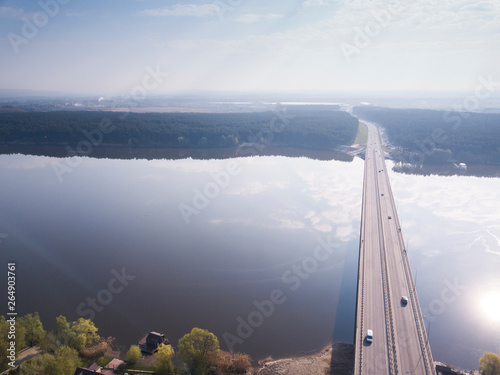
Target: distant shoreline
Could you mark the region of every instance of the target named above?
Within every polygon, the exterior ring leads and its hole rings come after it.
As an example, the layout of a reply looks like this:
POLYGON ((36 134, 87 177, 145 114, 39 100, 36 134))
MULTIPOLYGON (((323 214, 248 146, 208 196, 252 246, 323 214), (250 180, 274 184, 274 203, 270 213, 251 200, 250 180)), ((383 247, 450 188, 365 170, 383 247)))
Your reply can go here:
MULTIPOLYGON (((252 153, 244 152, 238 147, 214 148, 156 148, 116 146, 101 145, 92 149, 91 153, 82 156, 99 159, 134 160, 177 160, 191 158, 196 160, 225 159, 253 156, 267 156, 302 157, 324 161, 333 160, 345 162, 351 162, 355 159, 353 155, 344 150, 322 150, 302 149, 290 147, 266 146, 252 153)), ((436 163, 419 166, 400 165, 396 163, 393 169, 396 173, 427 176, 432 175, 481 177, 500 178, 500 165, 488 164, 468 164, 468 171, 460 171, 455 169, 451 163, 436 163)), ((0 155, 20 154, 46 157, 63 158, 73 157, 80 155, 68 151, 68 146, 61 145, 25 144, 0 144, 0 155)), ((69 150, 74 150, 73 146, 69 146, 69 150)))
POLYGON ((403 165, 399 165, 396 163, 393 169, 396 173, 427 176, 433 175, 446 176, 482 177, 499 178, 500 176, 500 165, 496 164, 491 164, 471 163, 467 164, 467 171, 461 171, 455 168, 452 163, 448 162, 444 163, 429 163, 422 166, 403 165))
POLYGON ((85 156, 93 158, 103 158, 128 160, 137 159, 156 160, 167 159, 171 160, 191 158, 199 160, 216 159, 223 159, 252 156, 274 156, 297 157, 305 157, 318 160, 335 160, 349 162, 353 162, 353 157, 345 152, 333 150, 315 150, 306 148, 302 149, 290 147, 264 146, 243 149, 239 147, 213 148, 149 148, 143 147, 109 146, 102 145, 94 148, 88 155, 79 155, 74 152, 74 147, 70 146, 58 145, 25 144, 25 145, 0 144, 0 155, 13 154, 20 154, 61 158, 77 156, 85 156))

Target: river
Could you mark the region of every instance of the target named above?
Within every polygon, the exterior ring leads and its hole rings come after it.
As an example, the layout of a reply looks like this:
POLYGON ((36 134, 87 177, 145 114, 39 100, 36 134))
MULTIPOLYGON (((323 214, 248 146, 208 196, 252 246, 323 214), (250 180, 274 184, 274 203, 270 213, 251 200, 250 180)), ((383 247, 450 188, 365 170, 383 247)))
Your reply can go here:
MULTIPOLYGON (((356 158, 351 162, 275 156, 202 160, 131 160, 80 158, 69 159, 15 154, 0 156, 0 262, 16 261, 18 272, 18 313, 39 312, 47 328, 52 328, 56 316, 63 314, 70 320, 92 317, 103 336, 112 335, 124 346, 134 345, 143 334, 152 330, 164 332, 173 344, 194 326, 208 329, 217 335, 223 349, 248 352, 254 359, 297 355, 317 350, 332 340, 349 342, 353 339, 363 168, 363 160, 356 158)), ((498 179, 456 176, 448 177, 407 175, 391 172, 391 181, 435 359, 465 368, 475 368, 483 351, 500 351, 500 273, 500 203, 498 179)))

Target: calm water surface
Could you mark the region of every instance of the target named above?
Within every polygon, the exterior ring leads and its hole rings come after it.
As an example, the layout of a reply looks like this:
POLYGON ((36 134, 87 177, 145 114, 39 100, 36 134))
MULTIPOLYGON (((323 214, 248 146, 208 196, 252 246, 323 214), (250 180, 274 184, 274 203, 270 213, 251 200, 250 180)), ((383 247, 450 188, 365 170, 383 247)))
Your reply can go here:
POLYGON ((435 360, 452 363, 463 368, 477 368, 479 358, 485 351, 500 352, 500 178, 450 176, 446 177, 405 175, 391 172, 390 177, 405 240, 408 244, 410 260, 416 280, 420 303, 422 308, 435 360))
POLYGON ((14 155, 0 157, 1 188, 2 193, 0 231, 9 235, 2 242, 2 261, 15 260, 18 264, 20 313, 39 311, 44 321, 51 322, 59 313, 76 320, 83 311, 85 319, 93 315, 86 303, 87 299, 100 297, 105 303, 93 308, 96 323, 104 335, 112 335, 126 345, 135 344, 142 334, 153 329, 164 332, 175 345, 180 337, 196 326, 208 329, 216 334, 224 347, 234 343, 234 350, 248 351, 254 357, 291 355, 320 348, 333 339, 351 341, 353 332, 357 257, 363 162, 318 161, 302 158, 268 157, 198 161, 189 159, 173 161, 82 159, 81 164, 59 181, 53 169, 54 163, 63 159, 14 155), (112 269, 121 272, 124 267, 126 274, 136 277, 119 293, 115 293, 109 302, 108 283, 113 278, 112 269), (207 192, 208 204, 186 222, 179 209, 179 205, 192 206, 196 191, 207 192), (228 182, 223 180, 214 191, 214 175, 224 176, 227 169, 233 174, 228 182), (258 307, 272 296, 280 303, 264 304, 264 313, 259 313, 258 307), (239 328, 240 322, 250 320, 253 327, 239 328))
MULTIPOLYGON (((18 155, 1 155, 0 160, 0 204, 1 262, 16 261, 18 265, 18 301, 20 313, 39 311, 49 329, 59 313, 72 319, 93 317, 102 335, 113 335, 124 345, 134 344, 147 330, 163 331, 174 344, 195 325, 216 333, 223 347, 247 352, 254 357, 296 355, 320 348, 331 340, 352 341, 353 333, 363 167, 363 161, 357 158, 352 163, 281 157, 262 157, 220 160, 114 160, 85 158, 59 181, 52 167, 65 159, 18 155), (111 283, 114 270, 129 276, 126 287, 111 283), (178 206, 184 207, 184 218, 178 206)), ((413 269, 435 359, 474 369, 482 352, 500 350, 499 289, 500 281, 500 213, 499 180, 470 177, 424 177, 390 173, 413 269)))

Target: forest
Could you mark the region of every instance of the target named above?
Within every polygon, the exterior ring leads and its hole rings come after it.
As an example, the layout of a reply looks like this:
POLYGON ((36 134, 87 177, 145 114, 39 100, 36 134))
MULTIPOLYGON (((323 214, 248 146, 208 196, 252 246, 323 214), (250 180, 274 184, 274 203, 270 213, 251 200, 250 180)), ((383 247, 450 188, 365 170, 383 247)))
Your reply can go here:
POLYGON ((404 154, 413 153, 419 155, 418 159, 422 159, 426 162, 433 163, 452 161, 476 163, 496 164, 500 163, 500 114, 487 113, 475 113, 414 109, 395 109, 366 106, 361 106, 353 108, 353 113, 363 120, 374 122, 384 127, 391 144, 402 148, 404 154))
POLYGON ((216 148, 235 147, 245 143, 322 150, 328 150, 340 145, 351 145, 356 135, 359 121, 345 112, 339 111, 337 107, 294 106, 293 108, 280 108, 276 111, 247 113, 131 113, 88 111, 10 112, 0 113, 0 143, 6 144, 43 145, 76 145, 84 141, 93 145, 159 148, 216 148))

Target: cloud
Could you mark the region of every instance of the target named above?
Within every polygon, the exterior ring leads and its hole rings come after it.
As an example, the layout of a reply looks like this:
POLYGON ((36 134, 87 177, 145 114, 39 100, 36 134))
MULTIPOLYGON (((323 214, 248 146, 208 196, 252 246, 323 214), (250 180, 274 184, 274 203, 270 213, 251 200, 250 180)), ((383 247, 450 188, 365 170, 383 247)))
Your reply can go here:
POLYGON ((243 23, 250 24, 262 21, 277 19, 279 19, 283 17, 282 15, 274 14, 275 13, 263 14, 258 15, 260 14, 247 13, 236 18, 235 21, 238 22, 243 23))
POLYGON ((16 8, 6 7, 0 7, 0 18, 2 18, 21 19, 25 14, 23 10, 24 9, 19 8, 15 9, 16 8))
MULTIPOLYGON (((15 155, 4 155, 3 161, 0 161, 0 167, 3 167, 11 169, 37 169, 46 168, 52 165, 56 159, 49 157, 40 157, 30 156, 17 154, 15 155)), ((63 159, 59 159, 60 162, 63 159)))
POLYGON ((289 186, 288 182, 284 181, 274 180, 276 181, 269 181, 269 180, 264 183, 259 181, 249 181, 243 186, 227 191, 227 194, 232 195, 244 196, 261 194, 269 191, 284 190, 289 186))
MULTIPOLYGON (((352 0, 345 3, 336 13, 331 24, 348 29, 355 27, 363 28, 370 22, 380 22, 381 16, 388 19, 387 25, 395 29, 397 34, 407 38, 401 31, 427 32, 431 30, 463 30, 470 29, 472 35, 482 30, 486 23, 496 24, 495 17, 499 16, 500 8, 492 1, 451 0, 439 2, 431 0, 422 0, 418 2, 401 2, 396 6, 383 0, 352 0)), ((325 2, 328 0, 306 0, 306 2, 325 2)), ((463 35, 458 35, 459 39, 463 35)))
POLYGON ((302 3, 302 7, 305 8, 313 7, 318 6, 323 6, 328 5, 329 1, 327 0, 306 0, 302 3))
POLYGON ((461 7, 460 11, 475 12, 483 12, 488 13, 497 11, 495 5, 490 2, 484 1, 482 1, 474 4, 469 4, 462 7, 461 7))
POLYGON ((165 8, 155 9, 150 9, 142 11, 141 14, 149 16, 170 16, 177 17, 181 16, 198 17, 202 17, 215 15, 222 11, 220 7, 214 4, 204 4, 200 5, 192 4, 178 4, 173 6, 165 8))

